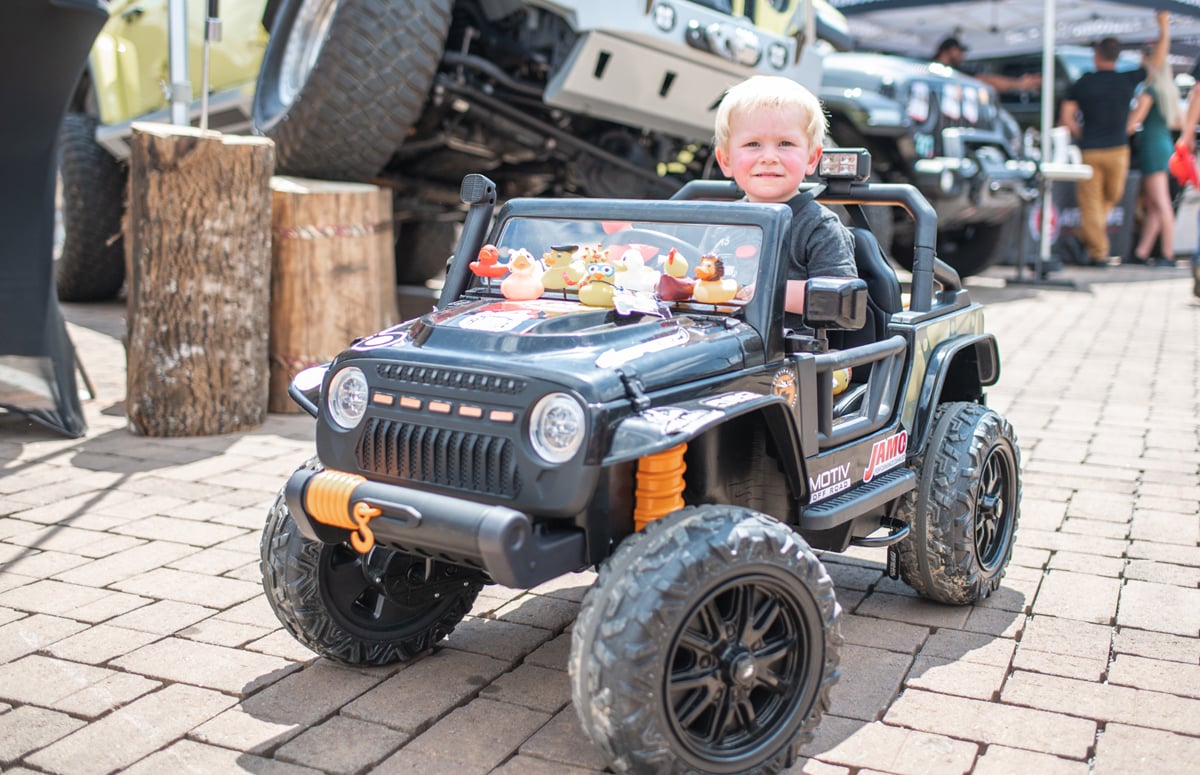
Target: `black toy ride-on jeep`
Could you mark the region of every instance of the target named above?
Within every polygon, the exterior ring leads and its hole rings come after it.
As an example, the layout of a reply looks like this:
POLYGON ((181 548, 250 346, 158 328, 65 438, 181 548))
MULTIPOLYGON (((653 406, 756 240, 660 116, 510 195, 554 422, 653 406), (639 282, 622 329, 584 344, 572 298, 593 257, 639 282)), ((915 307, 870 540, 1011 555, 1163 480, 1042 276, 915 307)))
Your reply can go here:
POLYGON ((289 478, 268 518, 261 545, 265 591, 279 619, 300 642, 324 656, 353 665, 376 665, 415 657, 452 632, 486 583, 529 588, 571 571, 600 568, 575 624, 569 665, 574 702, 584 729, 617 772, 777 772, 810 740, 838 676, 839 605, 818 551, 843 551, 852 545, 886 549, 888 570, 932 600, 968 605, 996 590, 1011 555, 1019 513, 1019 453, 1010 424, 986 406, 984 389, 1000 375, 996 343, 956 274, 934 256, 936 217, 910 184, 866 184, 870 158, 862 151, 826 152, 813 194, 829 204, 888 203, 905 208, 917 223, 910 302, 868 230, 855 229, 859 278, 814 278, 808 282, 806 328, 785 331, 784 299, 789 206, 731 201, 732 184, 694 180, 677 200, 513 199, 494 216, 495 187, 481 174, 464 178, 461 197, 470 206, 437 310, 356 342, 331 363, 299 374, 290 395, 317 419, 316 456, 289 478))

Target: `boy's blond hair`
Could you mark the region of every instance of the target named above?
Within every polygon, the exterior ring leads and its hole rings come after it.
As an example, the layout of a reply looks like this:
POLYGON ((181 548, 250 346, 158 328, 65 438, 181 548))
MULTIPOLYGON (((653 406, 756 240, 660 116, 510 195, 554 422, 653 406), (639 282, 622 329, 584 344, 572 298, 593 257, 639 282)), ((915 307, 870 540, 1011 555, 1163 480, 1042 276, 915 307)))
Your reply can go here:
POLYGON ((780 109, 794 106, 800 108, 809 119, 804 129, 810 144, 813 148, 823 145, 828 126, 827 118, 817 97, 809 90, 797 82, 782 76, 755 75, 727 90, 718 107, 715 120, 715 146, 727 153, 732 117, 736 113, 766 109, 780 109))

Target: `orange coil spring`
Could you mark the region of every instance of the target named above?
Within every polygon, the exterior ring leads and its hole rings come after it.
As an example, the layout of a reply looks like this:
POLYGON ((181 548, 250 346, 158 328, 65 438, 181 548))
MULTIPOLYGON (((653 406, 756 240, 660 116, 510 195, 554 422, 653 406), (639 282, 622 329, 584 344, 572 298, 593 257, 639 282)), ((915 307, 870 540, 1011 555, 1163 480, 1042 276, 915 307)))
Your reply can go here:
POLYGON ((687 467, 682 458, 687 448, 686 443, 661 452, 645 456, 638 461, 635 508, 634 513, 635 527, 639 532, 649 523, 683 507, 682 493, 685 487, 684 473, 687 467))
POLYGON ((374 545, 374 535, 367 525, 369 520, 380 515, 381 510, 361 501, 350 506, 351 496, 356 488, 367 481, 364 477, 339 471, 326 470, 318 473, 310 479, 304 494, 304 504, 309 515, 320 523, 352 531, 350 541, 353 548, 361 553, 367 553, 374 545))

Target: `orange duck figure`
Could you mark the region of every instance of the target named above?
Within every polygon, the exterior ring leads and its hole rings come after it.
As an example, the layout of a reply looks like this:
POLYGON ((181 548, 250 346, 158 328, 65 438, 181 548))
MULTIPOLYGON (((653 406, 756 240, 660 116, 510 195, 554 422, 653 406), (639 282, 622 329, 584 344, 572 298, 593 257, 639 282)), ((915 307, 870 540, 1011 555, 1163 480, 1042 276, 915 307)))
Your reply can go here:
POLYGON ((495 245, 485 244, 480 248, 477 261, 470 262, 469 268, 475 275, 484 279, 489 293, 491 290, 490 281, 504 276, 508 271, 508 265, 498 263, 499 253, 495 245))
POLYGON ((544 288, 541 276, 542 272, 542 266, 527 250, 519 249, 512 254, 508 263, 509 275, 501 282, 501 292, 507 300, 520 301, 536 299, 542 295, 544 288))
POLYGON ((692 298, 693 290, 696 280, 687 276, 689 266, 686 260, 675 248, 671 248, 662 264, 663 270, 658 282, 656 291, 659 298, 664 301, 685 301, 692 298))
POLYGON ((736 280, 724 277, 724 264, 722 260, 714 255, 709 254, 702 257, 700 263, 696 268, 695 272, 697 280, 693 290, 693 300, 707 304, 720 304, 728 302, 734 298, 738 289, 738 284, 736 280))

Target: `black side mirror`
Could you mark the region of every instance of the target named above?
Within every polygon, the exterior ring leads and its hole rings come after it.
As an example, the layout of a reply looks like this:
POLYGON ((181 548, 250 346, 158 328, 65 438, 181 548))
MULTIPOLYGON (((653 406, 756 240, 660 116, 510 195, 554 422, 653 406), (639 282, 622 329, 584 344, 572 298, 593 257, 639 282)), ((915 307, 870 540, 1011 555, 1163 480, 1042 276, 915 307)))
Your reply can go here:
POLYGON ((867 318, 867 284, 862 278, 836 277, 814 277, 806 282, 804 319, 806 324, 818 332, 819 336, 826 329, 857 330, 864 326, 867 318))

